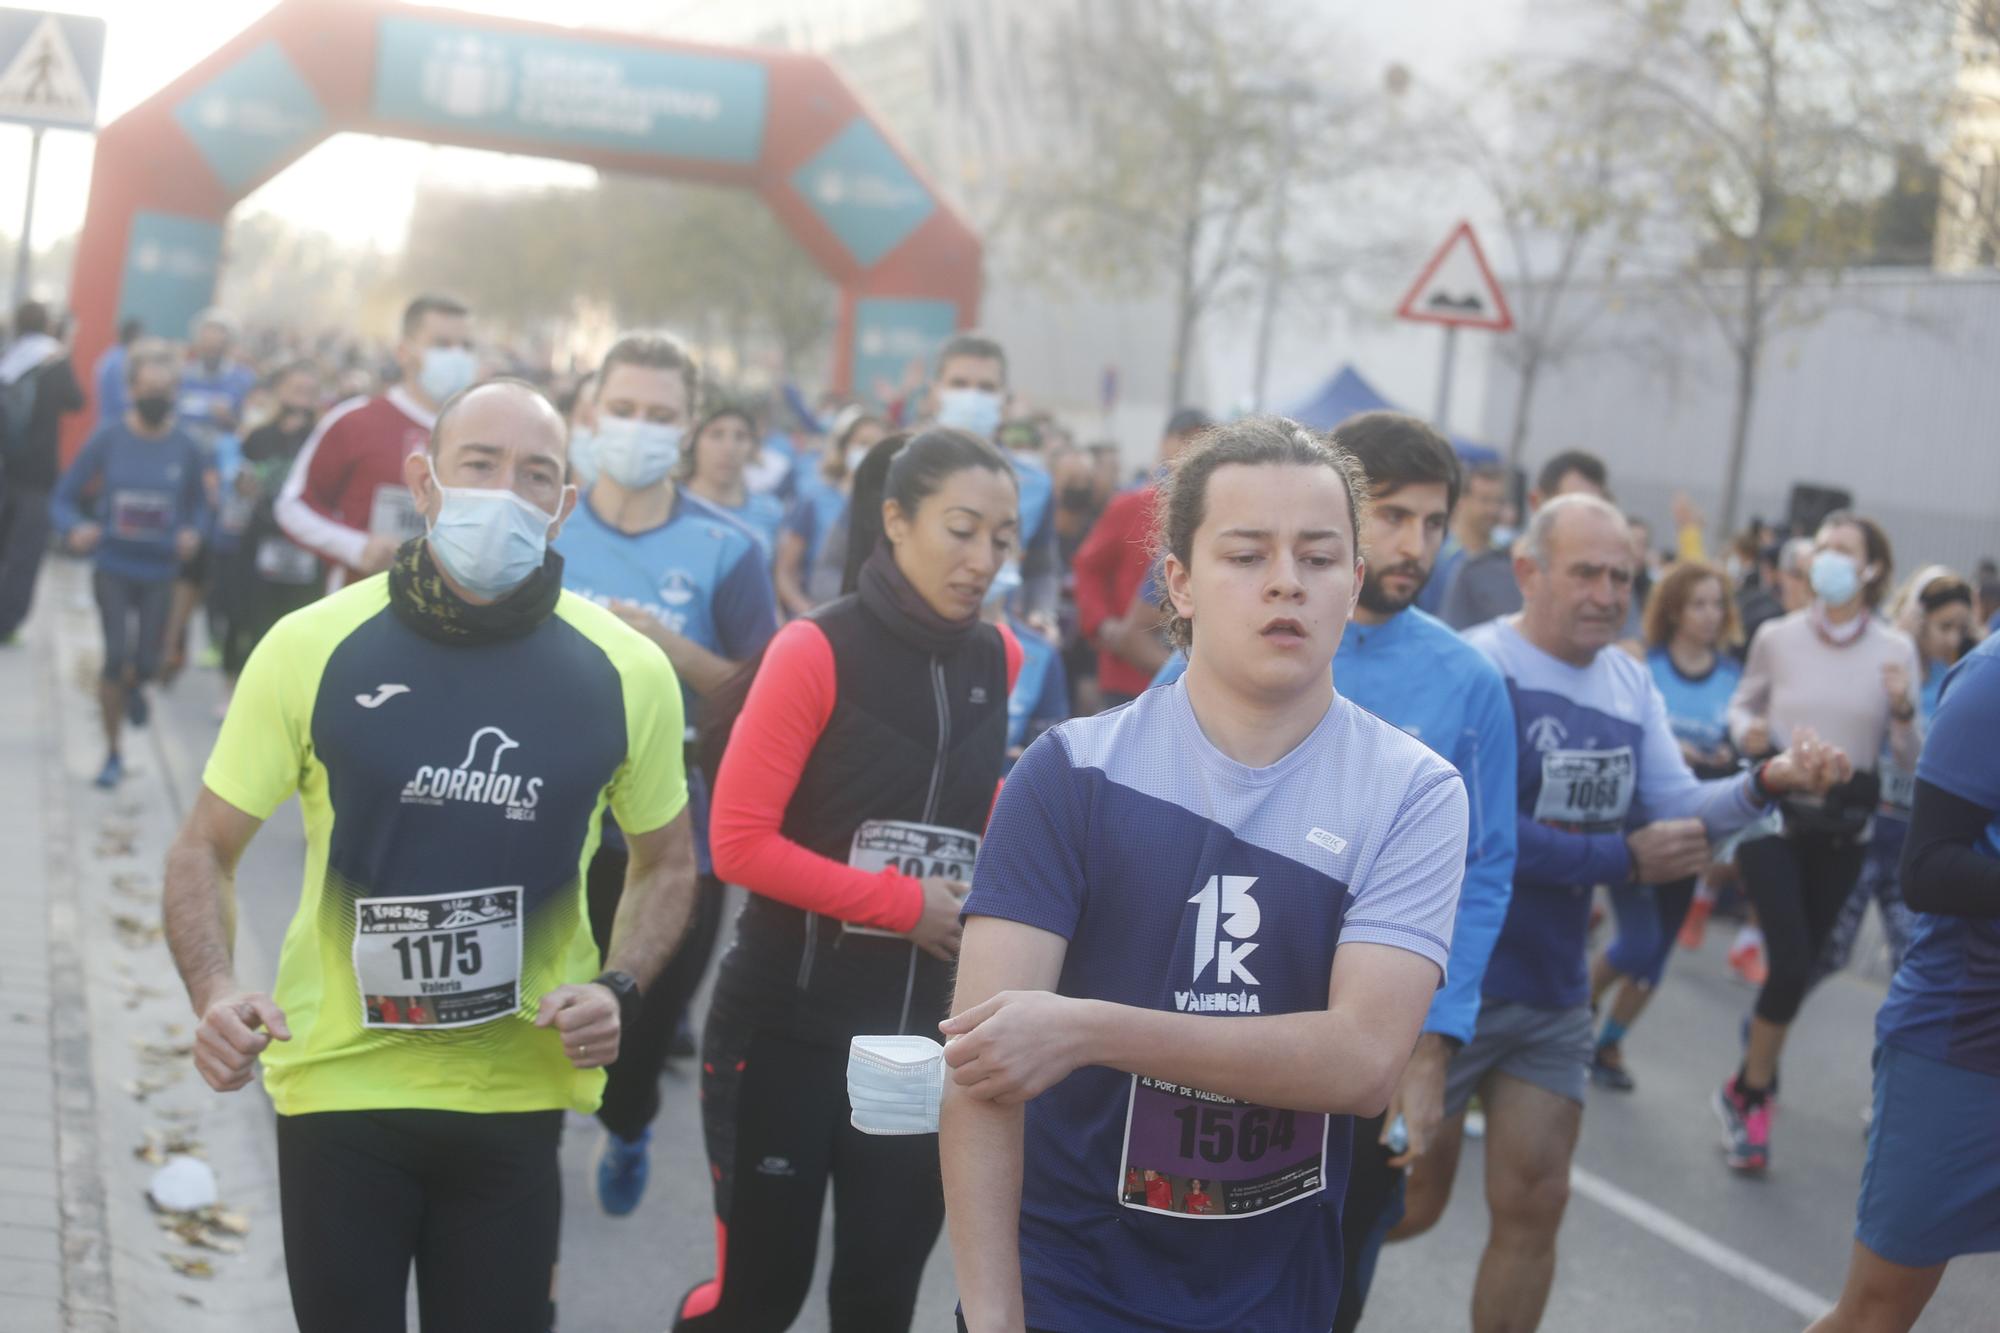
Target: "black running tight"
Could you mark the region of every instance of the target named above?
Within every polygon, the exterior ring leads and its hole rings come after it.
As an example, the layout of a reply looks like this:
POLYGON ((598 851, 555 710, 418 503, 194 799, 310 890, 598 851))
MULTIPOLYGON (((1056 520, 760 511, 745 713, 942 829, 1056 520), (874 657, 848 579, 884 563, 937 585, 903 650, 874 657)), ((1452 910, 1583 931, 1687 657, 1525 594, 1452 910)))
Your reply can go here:
POLYGON ((831 1333, 898 1333, 909 1328, 923 1271, 945 1219, 936 1135, 868 1136, 851 1127, 845 1081, 847 1053, 732 1022, 727 1014, 711 1011, 702 1046, 704 1130, 716 1197, 718 1274, 684 1297, 674 1328, 679 1333, 777 1333, 790 1327, 809 1293, 828 1181, 834 1188, 834 1253, 828 1291, 831 1333))
POLYGON ((1746 842, 1738 850, 1737 861, 1744 889, 1755 908, 1767 951, 1768 977, 1754 1008, 1758 1017, 1776 1024, 1790 1024, 1797 1016, 1814 966, 1857 881, 1866 854, 1866 844, 1846 838, 1813 833, 1791 832, 1746 842))

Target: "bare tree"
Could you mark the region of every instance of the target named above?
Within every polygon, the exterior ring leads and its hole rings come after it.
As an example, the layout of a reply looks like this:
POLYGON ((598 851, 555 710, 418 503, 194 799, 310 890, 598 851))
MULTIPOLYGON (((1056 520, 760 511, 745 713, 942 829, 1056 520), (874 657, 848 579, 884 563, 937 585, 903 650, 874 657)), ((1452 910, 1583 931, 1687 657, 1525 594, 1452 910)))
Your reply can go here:
MULTIPOLYGON (((1836 274, 1868 249, 1872 212, 1855 204, 1879 195, 1894 166, 1884 144, 1904 141, 1921 128, 1890 124, 1922 104, 1897 85, 1898 55, 1925 35, 1896 30, 1878 0, 1587 0, 1586 8, 1604 27, 1598 55, 1574 62, 1575 71, 1621 98, 1645 148, 1648 196, 1680 247, 1677 290, 1708 315, 1730 349, 1734 373, 1732 420, 1721 516, 1725 531, 1735 524, 1763 354, 1771 333, 1787 318, 1789 299, 1806 276, 1836 274)), ((1924 4, 1912 0, 1893 9, 1906 27, 1924 4)))
POLYGON ((1046 58, 1048 89, 1073 128, 1043 159, 1015 170, 1007 184, 1001 227, 1025 276, 1053 284, 1082 283, 1111 295, 1137 296, 1169 286, 1175 311, 1168 395, 1176 404, 1186 397, 1192 350, 1202 315, 1232 290, 1241 291, 1268 268, 1279 179, 1294 181, 1289 217, 1304 214, 1308 186, 1336 180, 1344 157, 1353 154, 1360 106, 1320 81, 1300 87, 1282 78, 1303 50, 1319 49, 1323 35, 1277 0, 1114 0, 1074 6, 1054 27, 1046 58))

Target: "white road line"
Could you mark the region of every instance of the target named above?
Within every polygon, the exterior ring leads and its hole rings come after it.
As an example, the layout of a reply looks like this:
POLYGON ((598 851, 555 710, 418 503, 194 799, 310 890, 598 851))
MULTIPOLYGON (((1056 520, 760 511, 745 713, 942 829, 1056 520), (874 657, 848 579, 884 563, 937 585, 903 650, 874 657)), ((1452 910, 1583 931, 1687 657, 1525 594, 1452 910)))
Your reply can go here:
POLYGON ((1572 1191, 1608 1209, 1686 1253, 1783 1306, 1810 1323, 1832 1310, 1832 1302, 1719 1242, 1646 1201, 1581 1168, 1572 1167, 1571 1178, 1572 1191))

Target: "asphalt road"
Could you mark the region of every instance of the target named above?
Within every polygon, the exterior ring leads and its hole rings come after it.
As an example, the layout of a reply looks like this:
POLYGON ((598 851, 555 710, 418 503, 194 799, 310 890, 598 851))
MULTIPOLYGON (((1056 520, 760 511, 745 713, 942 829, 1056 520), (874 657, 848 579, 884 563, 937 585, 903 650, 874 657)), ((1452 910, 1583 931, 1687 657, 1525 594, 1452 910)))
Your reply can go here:
MULTIPOLYGON (((1626 1045, 1640 1088, 1632 1095, 1592 1093, 1577 1161, 1580 1173, 1561 1234, 1557 1279, 1542 1327, 1549 1333, 1685 1333, 1797 1333, 1815 1303, 1831 1302, 1843 1280, 1865 1147, 1861 1111, 1868 1100, 1872 1021, 1882 986, 1851 975, 1835 977, 1808 1001, 1784 1064, 1784 1097, 1774 1126, 1774 1166, 1766 1180, 1737 1179, 1723 1167, 1708 1093, 1736 1064, 1737 1026, 1752 997, 1723 962, 1724 933, 1717 929, 1704 953, 1677 955, 1662 991, 1626 1045)), ((665 1329, 677 1296, 713 1271, 713 1232, 692 1067, 670 1069, 654 1141, 651 1189, 637 1214, 612 1220, 596 1206, 593 1170, 602 1133, 592 1121, 572 1116, 564 1147, 566 1193, 560 1311, 565 1333, 665 1329)), ((1449 1211, 1430 1235, 1385 1251, 1364 1326, 1377 1331, 1464 1328, 1485 1225, 1479 1144, 1470 1143, 1449 1211)), ((238 874, 240 920, 274 961, 297 894, 304 842, 295 807, 287 807, 258 836, 238 874)), ((1954 1264, 1919 1328, 1934 1333, 2000 1328, 2000 1260, 1982 1256, 1954 1264)), ((167 698, 160 713, 193 755, 205 754, 214 725, 213 676, 196 672, 167 698)), ((930 1258, 916 1328, 949 1331, 955 1297, 947 1248, 940 1242, 930 1258)), ((827 1328, 823 1291, 831 1236, 824 1231, 818 1283, 796 1327, 816 1333, 827 1328)))

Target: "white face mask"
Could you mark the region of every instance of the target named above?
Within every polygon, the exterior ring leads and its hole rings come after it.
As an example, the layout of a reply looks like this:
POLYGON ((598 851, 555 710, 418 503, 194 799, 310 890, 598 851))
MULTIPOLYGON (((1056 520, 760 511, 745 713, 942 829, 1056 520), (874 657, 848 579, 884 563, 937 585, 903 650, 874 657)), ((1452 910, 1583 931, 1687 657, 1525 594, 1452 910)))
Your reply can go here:
POLYGON ((648 489, 666 478, 680 460, 684 430, 680 425, 601 415, 594 436, 594 460, 597 471, 622 487, 633 490, 648 489))
POLYGON ((469 349, 462 347, 431 347, 425 349, 418 379, 419 387, 433 403, 442 404, 453 395, 473 382, 478 370, 477 356, 469 349))
POLYGON ((990 441, 1000 425, 1003 403, 1001 395, 980 388, 943 389, 939 396, 938 424, 965 430, 969 433, 990 441))
POLYGON ((438 480, 433 461, 426 459, 440 497, 439 513, 429 525, 427 535, 434 557, 455 582, 475 596, 495 601, 521 585, 544 564, 549 533, 556 523, 556 517, 514 493, 511 489, 450 487, 438 480))
POLYGON ((944 1076, 943 1046, 920 1034, 852 1037, 847 1073, 852 1125, 865 1133, 880 1135, 910 1135, 936 1133, 944 1076))

